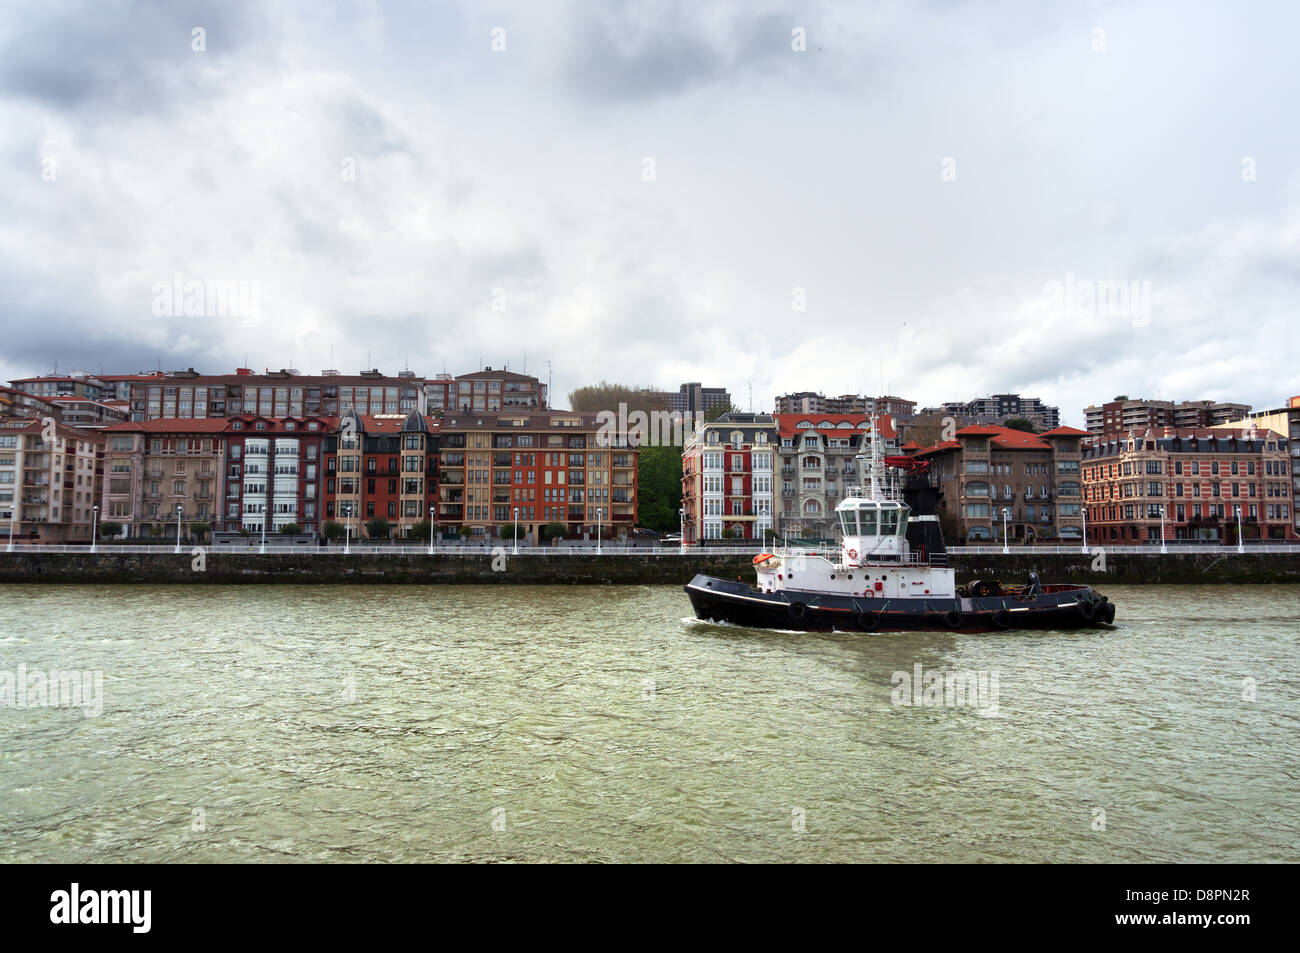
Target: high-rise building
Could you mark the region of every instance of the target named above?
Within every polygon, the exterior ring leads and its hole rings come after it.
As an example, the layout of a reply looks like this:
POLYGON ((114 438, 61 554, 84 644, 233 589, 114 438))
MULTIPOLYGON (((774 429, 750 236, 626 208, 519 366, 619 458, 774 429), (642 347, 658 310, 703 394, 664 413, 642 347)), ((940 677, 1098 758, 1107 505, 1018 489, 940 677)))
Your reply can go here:
POLYGON ((874 397, 858 395, 844 395, 829 398, 820 393, 810 392, 796 392, 779 396, 775 400, 775 413, 780 414, 877 414, 888 415, 894 422, 907 419, 915 413, 916 402, 893 396, 874 397))
POLYGON ((1143 433, 1148 429, 1206 427, 1229 423, 1245 417, 1251 409, 1249 405, 1205 400, 1177 402, 1120 397, 1100 405, 1091 405, 1083 410, 1090 444, 1097 438, 1108 439, 1126 435, 1132 432, 1143 433))
POLYGON ((482 370, 460 375, 453 379, 445 374, 425 383, 427 399, 426 412, 431 413, 438 411, 448 414, 455 412, 539 411, 548 408, 547 386, 534 377, 510 371, 487 367, 482 370))
POLYGON ((967 401, 949 401, 936 408, 924 408, 921 413, 927 415, 951 415, 960 423, 979 425, 1000 425, 1007 420, 1019 418, 1030 421, 1038 431, 1048 431, 1060 426, 1059 407, 1044 404, 1040 399, 1013 394, 998 394, 967 401))

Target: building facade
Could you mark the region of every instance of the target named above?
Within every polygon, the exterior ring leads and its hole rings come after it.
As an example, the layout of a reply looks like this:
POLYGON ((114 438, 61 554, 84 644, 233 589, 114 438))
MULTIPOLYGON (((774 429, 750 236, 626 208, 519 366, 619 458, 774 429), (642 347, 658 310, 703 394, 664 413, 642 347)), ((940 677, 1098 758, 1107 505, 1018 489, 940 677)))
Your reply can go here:
POLYGON ((949 415, 961 422, 968 422, 975 425, 1000 425, 1007 420, 1018 418, 1030 421, 1038 431, 1050 431, 1060 426, 1060 416, 1059 407, 1044 404, 1040 399, 1013 394, 998 394, 967 401, 949 401, 936 408, 925 408, 920 413, 928 415, 949 415))
POLYGON ((778 425, 773 415, 733 412, 722 414, 716 421, 701 424, 685 440, 682 457, 683 478, 684 541, 688 543, 729 538, 761 540, 778 527, 775 506, 775 473, 778 425))
POLYGON ((1081 442, 1086 432, 1062 426, 1038 435, 995 425, 973 425, 957 430, 953 439, 911 452, 930 463, 931 480, 942 492, 939 514, 950 542, 1004 540, 1026 542, 1041 540, 1082 540, 1083 527, 1081 471, 1081 442))
POLYGON ((379 519, 388 523, 388 535, 397 538, 409 537, 414 524, 439 520, 440 438, 437 421, 415 411, 404 416, 364 416, 351 411, 339 419, 337 429, 326 437, 323 446, 325 473, 325 519, 349 525, 353 538, 365 538, 372 534, 367 524, 379 519))
POLYGON ((1090 542, 1099 544, 1140 543, 1164 540, 1236 542, 1239 523, 1243 539, 1297 539, 1293 501, 1294 482, 1289 438, 1267 429, 1248 426, 1232 428, 1164 428, 1102 441, 1086 448, 1082 459, 1090 542))
POLYGON ((861 414, 869 416, 873 414, 887 415, 895 422, 909 418, 916 412, 916 402, 889 395, 876 397, 856 395, 844 395, 828 398, 822 394, 813 392, 798 392, 776 397, 774 411, 778 414, 861 414))
POLYGON ((102 476, 104 439, 99 433, 81 431, 49 419, 0 418, 0 520, 14 540, 31 543, 90 543, 102 476))
POLYGON ((104 474, 100 502, 100 521, 121 524, 121 536, 132 538, 175 538, 179 521, 183 537, 189 539, 196 523, 217 529, 222 488, 226 420, 155 420, 119 422, 99 431, 106 442, 104 474))
POLYGON ((1101 405, 1091 405, 1084 409, 1085 421, 1090 443, 1097 438, 1106 440, 1127 436, 1130 432, 1143 433, 1148 429, 1161 430, 1166 427, 1181 428, 1204 428, 1235 421, 1247 416, 1251 405, 1204 400, 1179 402, 1118 397, 1101 405))
MULTIPOLYGON (((790 537, 834 539, 837 532, 835 508, 845 495, 847 487, 862 485, 862 471, 856 458, 870 440, 872 417, 860 414, 776 414, 775 418, 779 442, 779 527, 782 534, 790 537)), ((898 438, 891 418, 883 415, 876 418, 880 433, 882 456, 898 453, 898 438)))
POLYGON ((224 429, 225 447, 219 520, 222 531, 277 534, 296 525, 303 534, 319 533, 325 504, 325 443, 335 424, 333 419, 315 416, 274 418, 245 414, 227 421, 224 429))
POLYGON ((487 367, 482 370, 453 377, 445 374, 425 383, 426 395, 426 413, 464 413, 514 411, 539 411, 549 407, 547 385, 528 375, 487 367))
POLYGON ((135 421, 165 418, 190 419, 232 418, 246 413, 267 417, 337 416, 352 408, 364 415, 405 414, 424 406, 423 383, 409 372, 391 378, 375 370, 348 377, 331 371, 314 377, 287 370, 257 375, 245 368, 232 375, 201 375, 191 370, 174 372, 162 379, 133 380, 130 384, 130 418, 135 421))

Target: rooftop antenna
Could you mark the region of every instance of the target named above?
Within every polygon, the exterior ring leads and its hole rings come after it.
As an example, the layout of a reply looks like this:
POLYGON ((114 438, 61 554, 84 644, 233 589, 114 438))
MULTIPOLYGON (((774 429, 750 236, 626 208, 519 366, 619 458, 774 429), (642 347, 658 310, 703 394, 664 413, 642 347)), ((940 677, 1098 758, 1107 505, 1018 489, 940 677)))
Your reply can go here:
POLYGON ((548 369, 548 383, 547 392, 546 409, 549 409, 550 399, 551 401, 552 379, 552 362, 548 360, 545 362, 548 369))

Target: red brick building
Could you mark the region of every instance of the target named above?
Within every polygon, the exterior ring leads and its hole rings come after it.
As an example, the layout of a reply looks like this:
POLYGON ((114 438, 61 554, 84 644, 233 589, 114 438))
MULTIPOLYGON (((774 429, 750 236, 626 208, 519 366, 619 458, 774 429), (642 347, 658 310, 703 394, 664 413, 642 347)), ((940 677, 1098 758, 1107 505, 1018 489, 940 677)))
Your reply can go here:
POLYGON ((220 528, 227 532, 245 529, 261 535, 264 526, 267 535, 279 533, 283 527, 295 524, 306 534, 319 533, 324 495, 324 442, 334 426, 333 419, 314 416, 277 418, 243 413, 225 422, 225 459, 223 467, 223 491, 218 516, 220 528))
POLYGON ((325 488, 324 519, 349 524, 354 538, 367 536, 366 522, 376 519, 387 520, 393 537, 406 537, 415 523, 438 518, 440 440, 439 421, 414 411, 404 417, 395 415, 367 416, 351 412, 338 419, 336 428, 323 442, 325 488))

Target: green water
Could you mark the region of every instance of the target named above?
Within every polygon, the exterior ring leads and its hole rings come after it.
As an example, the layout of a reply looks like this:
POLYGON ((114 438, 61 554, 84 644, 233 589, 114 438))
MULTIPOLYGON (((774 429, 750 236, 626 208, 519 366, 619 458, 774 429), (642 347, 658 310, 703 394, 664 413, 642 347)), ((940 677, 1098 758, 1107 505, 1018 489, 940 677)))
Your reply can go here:
POLYGON ((103 712, 94 718, 71 707, 0 706, 0 857, 9 862, 424 861, 1300 861, 1300 693, 1296 673, 1300 587, 1105 587, 1120 609, 1118 630, 1059 633, 819 635, 764 632, 695 623, 683 593, 676 587, 565 587, 9 586, 0 588, 0 669, 103 671, 103 712), (998 705, 904 707, 891 703, 893 672, 950 668, 997 673, 998 705))

